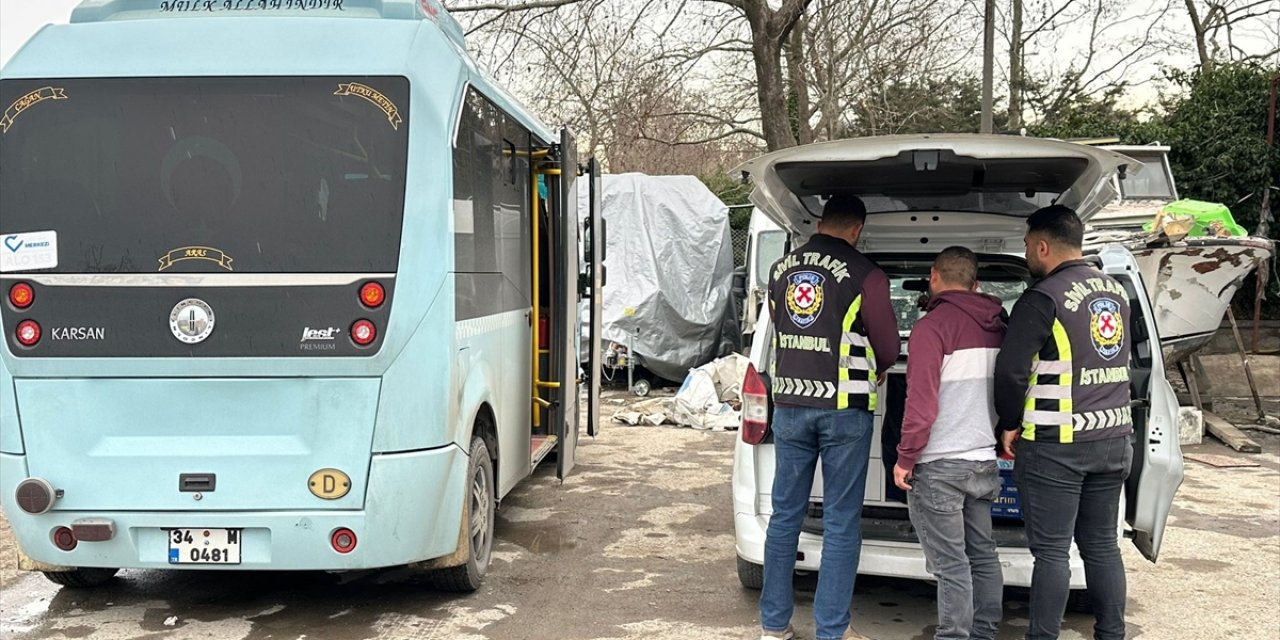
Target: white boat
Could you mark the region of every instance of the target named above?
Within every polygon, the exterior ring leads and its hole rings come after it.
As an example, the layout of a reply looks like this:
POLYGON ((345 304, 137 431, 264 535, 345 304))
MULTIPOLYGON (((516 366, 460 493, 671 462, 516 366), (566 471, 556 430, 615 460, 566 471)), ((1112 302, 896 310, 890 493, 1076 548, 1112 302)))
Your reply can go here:
POLYGON ((1115 146, 1107 145, 1107 149, 1121 153, 1143 164, 1141 171, 1130 174, 1116 185, 1120 197, 1089 220, 1085 251, 1096 250, 1106 243, 1121 243, 1137 258, 1155 313, 1167 364, 1178 363, 1206 344, 1218 329, 1233 297, 1243 280, 1275 253, 1273 242, 1267 238, 1243 236, 1227 237, 1190 237, 1174 242, 1153 242, 1154 236, 1142 226, 1155 219, 1158 212, 1178 197, 1167 157, 1169 146, 1115 146))

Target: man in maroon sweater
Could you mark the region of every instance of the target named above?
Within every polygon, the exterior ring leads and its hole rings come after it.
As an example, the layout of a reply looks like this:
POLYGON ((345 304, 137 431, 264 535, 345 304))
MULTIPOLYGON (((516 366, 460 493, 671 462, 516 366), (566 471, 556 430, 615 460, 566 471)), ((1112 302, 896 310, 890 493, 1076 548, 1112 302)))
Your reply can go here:
POLYGON ((977 260, 974 252, 962 247, 950 247, 939 254, 931 271, 928 314, 914 325, 908 345, 907 400, 894 477, 897 486, 908 492, 908 509, 926 558, 926 567, 937 579, 938 625, 934 640, 994 639, 1002 613, 1002 574, 992 534, 991 505, 1001 489, 996 460, 995 417, 992 380, 995 361, 1004 337, 1008 318, 998 298, 977 292, 977 260))

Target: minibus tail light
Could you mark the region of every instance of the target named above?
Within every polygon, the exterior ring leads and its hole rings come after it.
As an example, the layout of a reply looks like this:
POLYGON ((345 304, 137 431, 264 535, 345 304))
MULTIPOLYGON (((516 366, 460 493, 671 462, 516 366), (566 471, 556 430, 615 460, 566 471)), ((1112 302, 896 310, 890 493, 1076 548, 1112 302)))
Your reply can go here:
POLYGON ((385 288, 379 282, 367 282, 361 287, 360 294, 360 300, 363 305, 369 308, 376 308, 382 305, 386 298, 385 288))
POLYGON ((742 390, 742 423, 741 427, 742 439, 746 444, 759 445, 767 438, 769 431, 768 390, 761 375, 757 371, 753 364, 749 364, 744 380, 742 390))
POLYGON ((375 341, 377 334, 376 326, 369 320, 362 319, 355 322, 352 326, 350 333, 351 338, 358 346, 367 346, 375 341))
POLYGON ((341 554, 347 554, 353 551, 357 545, 357 538, 355 533, 347 528, 338 528, 332 532, 330 541, 333 550, 341 554))
POLYGON ((31 347, 37 344, 41 337, 41 329, 39 324, 32 320, 25 320, 18 324, 15 333, 16 340, 23 346, 27 347, 31 347))
POLYGON ((11 287, 9 291, 9 300, 13 307, 20 309, 25 309, 31 306, 34 300, 34 290, 30 285, 24 282, 18 282, 11 287))
POLYGON ((62 551, 67 552, 74 550, 78 545, 78 541, 70 528, 64 526, 56 528, 52 533, 52 539, 55 546, 62 551))

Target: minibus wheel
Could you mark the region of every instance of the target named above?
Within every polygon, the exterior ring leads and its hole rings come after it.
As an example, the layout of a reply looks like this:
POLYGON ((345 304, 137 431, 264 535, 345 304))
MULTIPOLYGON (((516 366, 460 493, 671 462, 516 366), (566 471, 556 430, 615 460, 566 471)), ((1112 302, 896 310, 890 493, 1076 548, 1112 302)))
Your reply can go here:
POLYGON ((466 563, 460 566, 437 570, 431 573, 430 578, 433 586, 440 590, 458 592, 474 592, 480 587, 489 565, 493 543, 496 498, 494 482, 493 464, 483 438, 477 437, 472 439, 468 476, 465 516, 469 535, 466 539, 469 546, 466 563))
POLYGON ((119 569, 111 568, 77 568, 70 571, 56 572, 44 572, 45 577, 49 580, 60 585, 73 588, 91 588, 100 586, 108 582, 118 573, 119 569))

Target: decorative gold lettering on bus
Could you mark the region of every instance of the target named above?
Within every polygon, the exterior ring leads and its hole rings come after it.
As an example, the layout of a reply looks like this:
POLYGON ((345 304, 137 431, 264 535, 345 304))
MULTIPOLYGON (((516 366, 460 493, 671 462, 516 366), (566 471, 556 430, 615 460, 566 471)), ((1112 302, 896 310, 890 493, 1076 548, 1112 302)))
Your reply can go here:
POLYGON ((193 246, 174 249, 158 259, 159 263, 159 271, 164 271, 173 266, 174 263, 189 260, 204 260, 214 262, 227 271, 235 271, 232 267, 233 259, 220 250, 208 247, 193 246))
POLYGON ((354 82, 352 83, 340 83, 334 95, 341 96, 355 95, 368 101, 381 109, 386 115, 393 128, 397 130, 399 125, 402 121, 398 108, 392 101, 376 90, 369 86, 354 82))
POLYGON ((48 100, 61 100, 67 98, 64 88, 47 86, 26 94, 14 101, 5 111, 3 117, 0 117, 0 133, 7 133, 10 128, 21 113, 38 103, 48 100))

